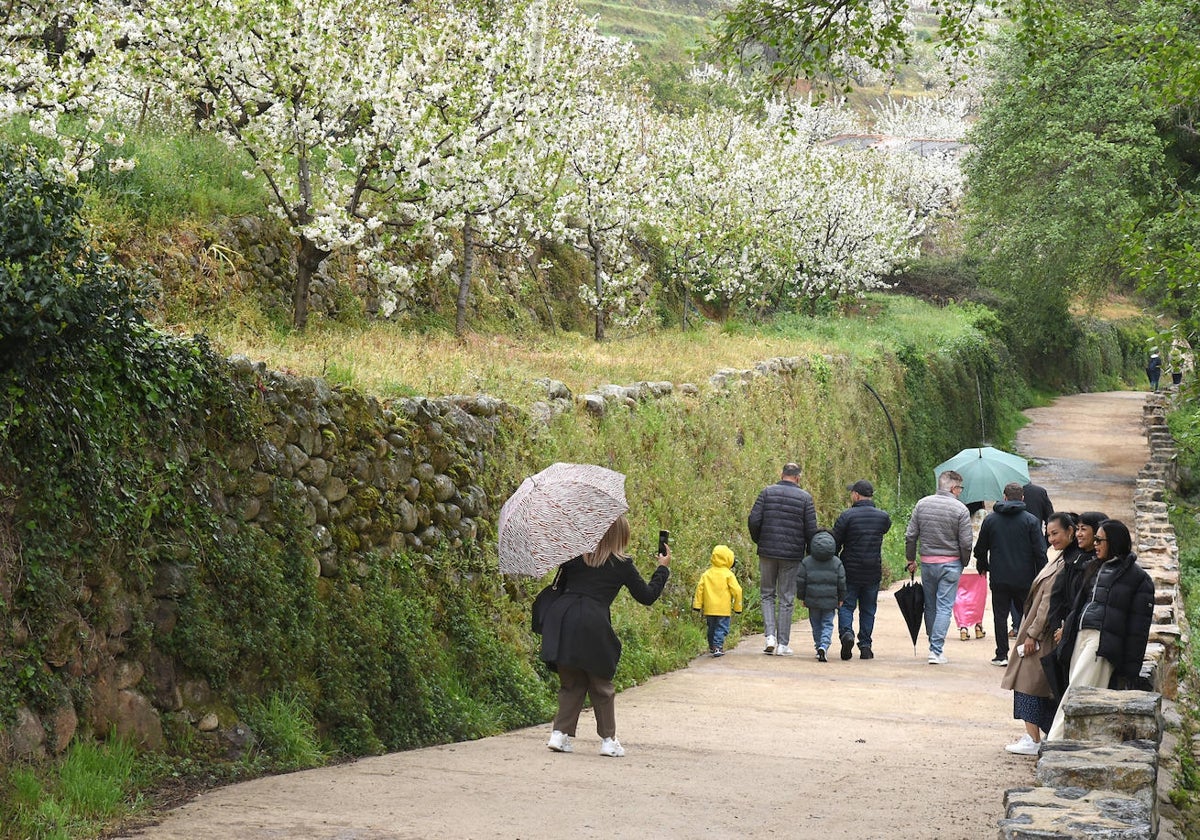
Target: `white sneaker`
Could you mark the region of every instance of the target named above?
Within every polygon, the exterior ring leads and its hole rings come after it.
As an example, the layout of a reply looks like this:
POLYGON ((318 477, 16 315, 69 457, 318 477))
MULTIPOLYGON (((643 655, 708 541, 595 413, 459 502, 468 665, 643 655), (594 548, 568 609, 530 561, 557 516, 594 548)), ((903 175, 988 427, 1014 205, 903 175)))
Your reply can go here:
POLYGON ((625 751, 617 739, 618 738, 603 738, 599 751, 600 755, 610 757, 625 757, 625 751))
POLYGON ((1017 742, 1005 746, 1006 751, 1014 754, 1035 756, 1039 754, 1041 743, 1038 741, 1034 741, 1027 733, 1022 735, 1017 742))
POLYGON ((928 659, 928 664, 932 664, 941 665, 948 664, 948 659, 943 653, 933 653, 931 652, 928 659))
POLYGON ((777 656, 791 656, 795 654, 789 645, 780 645, 776 647, 774 654, 777 656))
POLYGON ((553 730, 547 745, 549 749, 557 752, 568 753, 573 752, 570 736, 558 730, 553 730))
POLYGON ((765 640, 764 653, 767 654, 771 654, 775 651, 776 645, 776 638, 772 635, 767 635, 765 640))

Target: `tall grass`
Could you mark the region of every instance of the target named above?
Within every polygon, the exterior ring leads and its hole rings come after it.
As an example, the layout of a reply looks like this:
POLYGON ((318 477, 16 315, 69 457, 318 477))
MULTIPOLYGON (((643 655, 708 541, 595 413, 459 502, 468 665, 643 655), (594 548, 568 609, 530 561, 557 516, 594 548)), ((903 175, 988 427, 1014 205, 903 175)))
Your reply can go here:
POLYGON ((61 840, 92 835, 130 808, 129 793, 135 786, 136 748, 126 739, 114 738, 100 744, 87 741, 76 741, 60 763, 42 768, 12 767, 5 778, 6 795, 0 798, 0 837, 24 840, 61 840))
POLYGON ((320 744, 314 714, 295 692, 274 692, 266 700, 256 699, 250 703, 245 719, 257 738, 260 750, 259 756, 272 769, 285 772, 322 766, 328 758, 328 751, 320 744))

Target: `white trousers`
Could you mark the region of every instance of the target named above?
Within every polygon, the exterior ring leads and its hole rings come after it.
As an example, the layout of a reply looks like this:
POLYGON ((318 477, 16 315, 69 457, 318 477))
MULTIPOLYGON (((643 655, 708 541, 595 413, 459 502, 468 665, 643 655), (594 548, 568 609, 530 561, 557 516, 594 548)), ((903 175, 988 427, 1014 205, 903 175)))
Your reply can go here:
MULTIPOLYGON (((1068 687, 1085 686, 1107 688, 1114 670, 1113 664, 1098 654, 1100 630, 1081 630, 1078 634, 1070 665, 1068 687)), ((1064 727, 1064 703, 1060 703, 1046 740, 1062 740, 1064 727)))

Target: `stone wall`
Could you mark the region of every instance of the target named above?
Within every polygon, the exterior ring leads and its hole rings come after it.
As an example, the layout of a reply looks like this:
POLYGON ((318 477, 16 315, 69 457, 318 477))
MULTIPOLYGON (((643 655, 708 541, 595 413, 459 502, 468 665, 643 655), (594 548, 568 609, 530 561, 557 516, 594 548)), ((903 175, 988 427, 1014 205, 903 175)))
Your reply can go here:
MULTIPOLYGON (((195 440, 173 442, 175 460, 188 462, 207 446, 219 471, 205 481, 207 501, 228 529, 266 529, 282 520, 286 509, 297 504, 314 549, 311 574, 329 585, 350 585, 368 573, 369 552, 407 549, 425 553, 444 548, 471 552, 485 527, 492 527, 501 500, 488 485, 487 464, 506 423, 546 422, 557 413, 600 414, 647 400, 700 393, 691 383, 650 382, 602 386, 594 393, 574 396, 563 383, 547 379, 534 382, 536 398, 528 414, 487 395, 381 400, 329 385, 322 379, 289 376, 239 356, 228 360, 233 380, 253 414, 250 439, 232 443, 225 429, 199 430, 195 440)), ((63 695, 49 712, 20 705, 14 725, 0 734, 0 761, 39 759, 63 752, 77 731, 105 736, 111 729, 151 750, 163 745, 165 728, 183 725, 237 754, 251 737, 226 700, 202 674, 189 673, 163 649, 162 641, 175 629, 196 568, 186 544, 161 545, 146 592, 138 592, 109 573, 87 575, 78 595, 79 603, 103 598, 112 616, 89 624, 77 607, 64 612, 53 644, 43 655, 45 668, 66 671, 87 686, 86 698, 63 695), (139 623, 151 626, 151 643, 135 642, 139 623)), ((795 371, 798 360, 771 360, 735 378, 795 371)), ((16 640, 28 638, 14 620, 16 640)), ((164 453, 146 453, 147 458, 165 459, 164 453)))
POLYGON ((1168 796, 1176 770, 1180 717, 1174 706, 1179 690, 1179 658, 1188 641, 1184 609, 1179 584, 1179 553, 1163 494, 1176 480, 1176 450, 1165 420, 1173 390, 1148 395, 1143 411, 1150 452, 1149 461, 1136 478, 1134 536, 1139 562, 1155 582, 1155 613, 1142 673, 1145 691, 1111 691, 1106 689, 1070 688, 1063 701, 1065 716, 1064 741, 1044 742, 1034 774, 1038 787, 1014 789, 1005 793, 1005 818, 999 823, 1001 840, 1031 840, 1035 838, 1128 838, 1183 837, 1168 796))

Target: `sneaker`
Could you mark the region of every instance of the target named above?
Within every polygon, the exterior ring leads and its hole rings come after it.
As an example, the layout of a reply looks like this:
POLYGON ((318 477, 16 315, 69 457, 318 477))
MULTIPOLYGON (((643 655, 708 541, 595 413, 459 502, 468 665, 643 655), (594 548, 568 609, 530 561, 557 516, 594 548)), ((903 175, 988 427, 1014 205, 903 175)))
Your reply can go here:
POLYGON ((721 647, 717 647, 712 650, 712 657, 716 658, 724 655, 725 653, 721 647))
POLYGON ((778 645, 775 650, 775 656, 790 656, 794 655, 794 651, 787 645, 778 645))
POLYGON ((817 657, 817 661, 822 662, 827 662, 827 656, 825 648, 818 648, 816 653, 817 657))
POLYGON ((1010 629, 1008 635, 1009 638, 1011 638, 1015 639, 1017 635, 1017 630, 1015 629, 1010 629))
POLYGON ((1038 741, 1034 741, 1027 733, 1022 735, 1017 742, 1005 746, 1006 751, 1014 754, 1035 756, 1039 754, 1041 743, 1038 741))
POLYGON ((928 659, 928 664, 943 665, 948 663, 948 658, 942 653, 935 653, 931 652, 928 659))
POLYGON ((873 651, 871 647, 861 647, 859 656, 860 660, 869 660, 874 658, 873 651))
POLYGON ((599 752, 601 756, 616 757, 625 757, 625 750, 614 736, 613 738, 603 738, 599 752))
POLYGON ((764 654, 771 654, 775 651, 776 645, 776 638, 772 635, 767 635, 765 641, 764 654))
POLYGON ((563 753, 569 753, 574 752, 571 743, 571 737, 560 731, 554 730, 551 735, 547 745, 550 750, 563 753))
POLYGON ((993 666, 1001 667, 1005 667, 1008 665, 1008 661, 1007 657, 997 657, 990 661, 993 666))
POLYGON ((841 644, 840 657, 843 660, 850 660, 853 655, 853 649, 855 640, 854 633, 848 629, 841 634, 840 639, 841 644))

